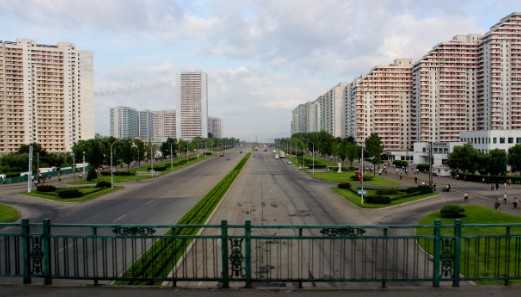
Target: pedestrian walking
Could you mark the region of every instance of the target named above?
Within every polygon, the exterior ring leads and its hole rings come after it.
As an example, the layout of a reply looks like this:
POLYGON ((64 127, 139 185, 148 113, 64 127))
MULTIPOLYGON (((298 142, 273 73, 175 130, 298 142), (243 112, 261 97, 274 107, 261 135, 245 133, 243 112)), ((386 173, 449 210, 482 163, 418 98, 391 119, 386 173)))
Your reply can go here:
POLYGON ((506 204, 507 204, 507 200, 508 196, 506 192, 505 192, 503 196, 503 203, 506 204))
POLYGON ((496 210, 500 210, 499 209, 501 205, 498 198, 497 197, 494 203, 494 207, 496 210))
POLYGON ((518 199, 516 196, 513 201, 513 208, 516 209, 518 208, 518 199))
POLYGON ((499 185, 497 182, 495 186, 497 192, 498 189, 499 191, 499 185))
POLYGON ((494 191, 494 186, 495 185, 491 184, 491 191, 494 191))
POLYGON ((469 195, 466 191, 464 194, 464 201, 467 202, 468 201, 469 195))

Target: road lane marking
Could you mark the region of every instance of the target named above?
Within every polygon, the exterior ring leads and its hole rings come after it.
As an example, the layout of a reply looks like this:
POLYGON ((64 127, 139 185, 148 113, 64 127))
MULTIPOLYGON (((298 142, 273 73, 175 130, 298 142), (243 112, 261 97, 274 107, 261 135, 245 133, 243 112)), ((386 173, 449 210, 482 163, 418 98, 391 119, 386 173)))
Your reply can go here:
POLYGON ((127 215, 123 215, 118 218, 112 221, 115 222, 116 222, 125 217, 127 215))
POLYGON ((147 202, 144 204, 147 205, 153 202, 153 200, 151 200, 147 202))

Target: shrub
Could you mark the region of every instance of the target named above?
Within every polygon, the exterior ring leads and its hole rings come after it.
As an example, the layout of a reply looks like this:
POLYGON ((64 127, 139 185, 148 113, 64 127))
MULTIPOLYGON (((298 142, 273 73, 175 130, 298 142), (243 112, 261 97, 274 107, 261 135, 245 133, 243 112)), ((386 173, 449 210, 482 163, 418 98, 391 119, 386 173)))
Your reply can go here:
POLYGON ((91 165, 88 171, 87 177, 87 181, 91 181, 97 179, 97 176, 96 169, 92 166, 91 165))
MULTIPOLYGON (((163 166, 157 166, 153 168, 154 170, 155 171, 164 171, 168 168, 169 168, 171 167, 163 166)), ((148 167, 149 172, 152 168, 150 167, 148 167)))
POLYGON ((58 196, 61 198, 75 198, 82 197, 83 195, 83 193, 77 189, 66 189, 58 191, 58 196))
POLYGON ((393 161, 393 165, 394 165, 399 168, 406 167, 408 166, 408 161, 402 160, 395 160, 393 161))
POLYGON ((107 188, 112 186, 113 185, 109 182, 105 181, 101 181, 96 184, 96 188, 107 188))
POLYGON ((54 186, 50 185, 40 185, 37 187, 37 191, 40 192, 54 192, 58 189, 54 186))
POLYGON ((430 186, 426 185, 419 185, 421 186, 407 188, 406 191, 406 193, 410 194, 415 193, 425 194, 428 193, 432 193, 432 190, 430 186))
POLYGON ((416 167, 420 172, 425 172, 429 171, 430 167, 430 164, 426 163, 420 163, 422 164, 417 164, 416 167))
POLYGON ((366 196, 364 197, 366 202, 368 203, 381 204, 390 204, 391 202, 391 201, 390 197, 386 196, 378 195, 374 195, 376 196, 370 195, 372 196, 366 196))
POLYGON ((399 193, 399 190, 394 188, 389 188, 387 189, 380 189, 376 190, 376 194, 379 195, 395 195, 399 193))
POLYGON ((343 189, 347 189, 351 188, 351 184, 349 182, 346 182, 338 184, 338 188, 343 189))
POLYGON ((465 217, 465 213, 464 215, 465 209, 458 205, 445 205, 440 211, 442 217, 445 218, 458 218, 465 217))

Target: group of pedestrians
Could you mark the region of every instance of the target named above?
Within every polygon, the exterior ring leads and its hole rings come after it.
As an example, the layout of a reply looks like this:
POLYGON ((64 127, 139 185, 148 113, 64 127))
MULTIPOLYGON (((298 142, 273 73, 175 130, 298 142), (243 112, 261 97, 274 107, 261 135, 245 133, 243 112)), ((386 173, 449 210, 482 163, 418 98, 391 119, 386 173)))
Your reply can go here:
MULTIPOLYGON (((517 209, 518 207, 519 202, 517 197, 514 197, 512 204, 514 209, 517 209)), ((497 211, 500 208, 501 204, 498 197, 495 201, 494 203, 494 207, 497 211)), ((505 206, 508 202, 508 194, 505 192, 503 195, 503 204, 505 204, 505 206)))
MULTIPOLYGON (((501 204, 499 198, 496 198, 494 202, 494 207, 497 211, 500 208, 501 204)), ((518 209, 518 206, 519 202, 517 197, 514 197, 513 202, 512 200, 512 205, 514 209, 518 209)), ((503 196, 503 204, 508 204, 508 194, 505 192, 503 196)), ((469 196, 468 192, 464 192, 463 197, 465 202, 468 202, 469 198, 469 196)))

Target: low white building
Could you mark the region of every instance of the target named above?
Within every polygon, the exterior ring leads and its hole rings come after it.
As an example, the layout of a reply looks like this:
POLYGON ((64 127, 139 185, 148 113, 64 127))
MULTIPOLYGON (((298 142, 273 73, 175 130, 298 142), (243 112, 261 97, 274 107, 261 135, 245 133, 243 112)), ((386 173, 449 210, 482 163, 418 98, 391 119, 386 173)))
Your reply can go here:
POLYGON ((413 156, 413 164, 420 164, 424 163, 428 164, 432 157, 432 166, 433 174, 440 176, 450 176, 450 168, 447 166, 448 154, 452 152, 455 146, 462 146, 465 144, 461 142, 433 142, 432 144, 428 142, 418 142, 414 143, 413 156))
POLYGON ((468 131, 460 132, 460 138, 462 143, 468 143, 472 145, 475 149, 480 151, 484 153, 488 153, 491 150, 499 148, 500 149, 504 149, 508 154, 508 149, 516 145, 517 144, 521 144, 521 130, 478 130, 476 131, 468 131))

